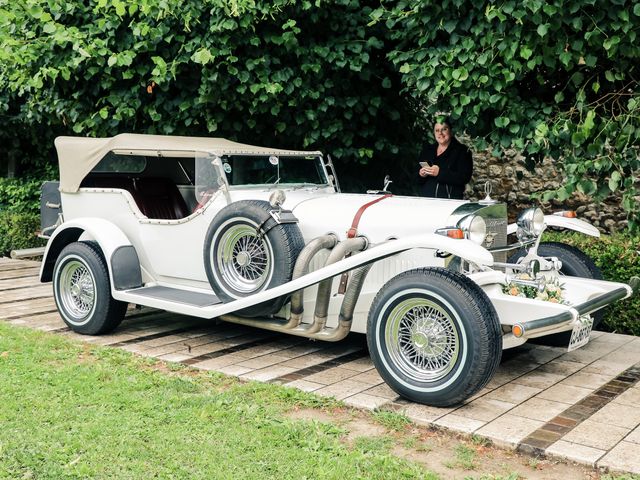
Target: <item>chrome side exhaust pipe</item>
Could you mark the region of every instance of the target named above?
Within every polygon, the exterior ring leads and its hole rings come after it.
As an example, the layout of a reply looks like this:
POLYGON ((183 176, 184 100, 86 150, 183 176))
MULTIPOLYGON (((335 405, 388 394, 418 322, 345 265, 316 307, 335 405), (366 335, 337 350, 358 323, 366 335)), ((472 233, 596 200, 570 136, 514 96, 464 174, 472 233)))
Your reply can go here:
MULTIPOLYGON (((308 338, 326 341, 339 341, 346 337, 350 331, 356 304, 366 277, 372 265, 368 264, 355 270, 345 293, 338 318, 338 324, 334 327, 326 327, 327 315, 333 281, 333 277, 324 280, 319 283, 313 323, 300 325, 303 312, 303 291, 294 292, 291 302, 291 314, 289 320, 274 320, 247 318, 231 314, 220 316, 222 320, 230 322, 308 338)), ((336 235, 330 234, 312 240, 302 251, 294 268, 293 278, 297 278, 307 273, 310 262, 314 255, 323 249, 335 244, 324 266, 337 262, 344 258, 347 254, 365 249, 368 242, 362 237, 350 239, 337 243, 336 235)))
MULTIPOLYGON (((310 262, 315 255, 322 250, 334 248, 338 242, 338 237, 334 234, 328 234, 314 239, 305 246, 299 255, 293 270, 292 279, 294 280, 308 273, 310 262)), ((289 328, 297 327, 301 322, 304 309, 303 302, 304 290, 302 289, 293 293, 291 297, 291 312, 289 322, 285 325, 289 328)))
MULTIPOLYGON (((313 335, 325 327, 328 313, 328 309, 333 281, 333 276, 319 282, 316 300, 316 306, 314 314, 313 322, 307 325, 300 325, 296 328, 313 335)), ((341 260, 348 254, 357 251, 363 250, 367 245, 367 241, 362 237, 348 239, 341 242, 336 245, 331 252, 324 266, 328 266, 341 260)))
POLYGON ((354 271, 353 275, 346 292, 342 303, 340 313, 338 319, 338 325, 335 327, 325 327, 312 338, 333 342, 341 340, 347 336, 351 329, 354 311, 358 299, 366 276, 373 264, 369 264, 354 271))

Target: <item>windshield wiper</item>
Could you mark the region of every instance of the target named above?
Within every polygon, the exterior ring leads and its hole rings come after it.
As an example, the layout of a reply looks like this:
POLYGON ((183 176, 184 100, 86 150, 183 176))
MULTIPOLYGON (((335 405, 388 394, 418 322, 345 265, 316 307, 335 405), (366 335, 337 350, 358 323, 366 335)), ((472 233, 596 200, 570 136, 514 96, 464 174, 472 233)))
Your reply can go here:
POLYGON ((312 188, 319 189, 320 187, 320 185, 313 183, 302 183, 302 184, 292 187, 292 190, 295 190, 305 188, 312 188))

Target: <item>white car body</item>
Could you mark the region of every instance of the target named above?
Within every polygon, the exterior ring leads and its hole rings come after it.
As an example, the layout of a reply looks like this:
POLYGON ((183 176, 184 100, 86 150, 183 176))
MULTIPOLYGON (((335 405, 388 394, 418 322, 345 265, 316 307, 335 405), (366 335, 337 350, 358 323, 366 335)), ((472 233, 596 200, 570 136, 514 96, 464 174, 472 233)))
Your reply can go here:
MULTIPOLYGON (((494 255, 486 248, 468 239, 454 239, 436 232, 443 228, 459 228, 461 218, 481 211, 492 212, 485 220, 504 244, 507 233, 516 233, 518 226, 506 224, 506 206, 489 202, 485 206, 464 201, 391 196, 368 207, 363 213, 357 228, 358 236, 366 238, 366 249, 325 266, 330 251, 324 248, 314 255, 305 274, 279 285, 226 301, 206 301, 216 297, 203 260, 206 233, 217 215, 227 206, 243 200, 268 200, 276 189, 285 193, 286 200, 273 209, 292 212, 305 244, 330 233, 340 242, 347 240, 347 233, 358 210, 381 195, 349 194, 339 193, 324 162, 318 170, 322 183, 235 185, 223 178, 207 201, 182 218, 150 218, 143 213, 132 192, 117 185, 82 186, 86 178, 101 177, 95 170, 107 156, 144 156, 148 162, 172 155, 191 163, 205 156, 220 175, 229 174, 231 167, 219 161, 227 155, 264 155, 273 163, 290 155, 322 158, 320 152, 293 152, 242 145, 219 139, 120 135, 109 139, 82 139, 63 137, 56 141, 60 160, 62 217, 47 245, 41 275, 43 281, 51 280, 58 255, 65 246, 76 241, 95 241, 104 255, 113 299, 203 318, 221 317, 226 320, 282 331, 290 313, 287 301, 276 314, 261 318, 249 318, 236 315, 238 311, 304 289, 304 308, 299 322, 289 333, 323 339, 322 335, 310 334, 304 328, 313 324, 318 282, 334 276, 325 323, 321 327, 327 331, 337 328, 344 295, 339 292, 339 275, 367 264, 372 265, 357 296, 349 330, 367 334, 367 321, 375 296, 388 281, 403 272, 422 267, 452 268, 451 260, 457 258, 464 267, 456 267, 482 289, 493 305, 502 327, 502 347, 509 348, 525 343, 527 339, 571 330, 580 325, 581 317, 631 293, 630 287, 624 284, 567 276, 562 277, 566 303, 554 303, 504 294, 502 288, 513 276, 509 269, 494 267, 494 255), (162 287, 172 295, 150 296, 144 293, 151 287, 162 287), (520 335, 514 335, 513 325, 524 327, 520 335), (191 294, 196 301, 182 300, 181 293, 186 299, 191 294), (117 266, 124 266, 124 275, 117 266)), ((598 230, 581 220, 546 215, 545 223, 598 236, 598 230)), ((199 185, 178 185, 187 202, 199 185)), ((541 261, 549 272, 553 262, 541 261)))

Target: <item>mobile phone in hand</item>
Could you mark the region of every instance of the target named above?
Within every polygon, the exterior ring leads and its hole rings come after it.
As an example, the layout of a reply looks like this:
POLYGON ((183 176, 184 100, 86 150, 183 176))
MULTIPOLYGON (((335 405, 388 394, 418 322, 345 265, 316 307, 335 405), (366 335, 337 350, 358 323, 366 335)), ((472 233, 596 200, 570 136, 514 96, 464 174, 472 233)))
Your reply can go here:
POLYGON ((431 167, 431 165, 430 163, 425 161, 423 161, 419 162, 419 163, 422 168, 431 167))

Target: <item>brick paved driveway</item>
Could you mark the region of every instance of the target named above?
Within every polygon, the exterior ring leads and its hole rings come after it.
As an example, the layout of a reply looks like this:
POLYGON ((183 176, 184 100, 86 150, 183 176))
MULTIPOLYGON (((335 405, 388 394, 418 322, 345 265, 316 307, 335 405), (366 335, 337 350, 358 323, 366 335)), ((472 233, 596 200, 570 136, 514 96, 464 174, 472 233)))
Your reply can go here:
POLYGON ((130 309, 124 322, 114 334, 97 337, 80 336, 70 331, 57 314, 51 292, 51 284, 38 284, 39 262, 0 259, 0 318, 11 323, 53 332, 86 342, 117 347, 142 355, 216 371, 246 379, 283 384, 321 395, 337 397, 352 406, 368 409, 383 407, 402 411, 415 422, 486 437, 496 444, 530 453, 556 456, 615 471, 640 473, 640 337, 594 332, 588 346, 570 353, 561 348, 528 345, 506 352, 497 374, 485 388, 463 405, 455 408, 435 408, 412 403, 399 398, 381 379, 370 361, 363 336, 354 334, 339 344, 318 342, 225 323, 192 318, 150 309, 130 309))

